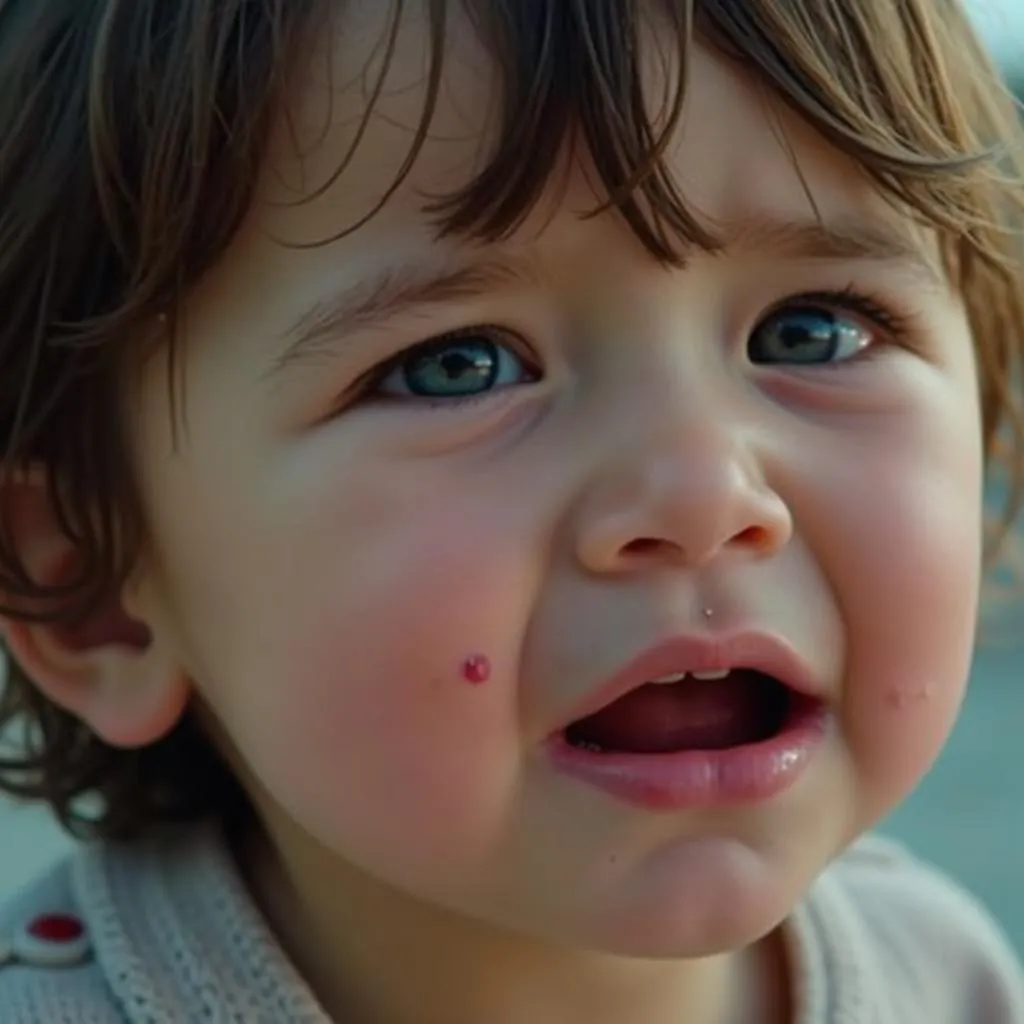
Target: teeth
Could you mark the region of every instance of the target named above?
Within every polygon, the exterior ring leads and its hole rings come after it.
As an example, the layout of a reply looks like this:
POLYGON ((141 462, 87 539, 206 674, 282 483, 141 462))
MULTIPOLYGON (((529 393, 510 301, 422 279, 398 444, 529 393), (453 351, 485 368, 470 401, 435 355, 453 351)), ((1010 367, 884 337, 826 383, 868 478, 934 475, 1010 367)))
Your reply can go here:
POLYGON ((730 670, 725 668, 712 670, 674 673, 650 680, 650 683, 656 685, 665 685, 677 683, 682 681, 689 676, 699 680, 714 680, 721 679, 727 676, 730 670))
POLYGON ((671 684, 680 682, 686 678, 689 673, 685 672, 686 671, 668 675, 651 680, 651 683, 656 685, 671 684))

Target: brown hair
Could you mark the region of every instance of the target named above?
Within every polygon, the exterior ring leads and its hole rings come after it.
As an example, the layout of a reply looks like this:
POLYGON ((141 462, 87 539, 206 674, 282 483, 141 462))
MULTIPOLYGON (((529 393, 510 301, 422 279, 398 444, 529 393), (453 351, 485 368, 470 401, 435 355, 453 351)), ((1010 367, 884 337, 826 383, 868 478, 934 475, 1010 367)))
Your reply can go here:
MULTIPOLYGON (((19 554, 9 515, 0 524, 2 615, 67 623, 118 590, 145 542, 145 527, 129 471, 119 385, 129 351, 136 355, 156 317, 169 313, 225 249, 248 208, 272 124, 285 103, 290 69, 333 3, 308 0, 7 0, 0 16, 0 425, 7 473, 32 467, 45 471, 55 511, 82 559, 78 579, 57 589, 33 580, 19 554)), ((886 196, 939 232, 951 284, 966 296, 981 371, 984 439, 990 469, 1000 441, 1010 487, 1004 524, 1016 512, 1024 422, 1014 385, 1024 333, 1024 303, 1017 247, 1023 217, 1021 135, 1013 101, 975 39, 957 0, 663 0, 683 70, 695 36, 734 60, 862 166, 886 196)), ((716 240, 689 211, 661 156, 685 105, 685 72, 660 124, 645 114, 638 41, 643 29, 635 0, 462 0, 496 62, 504 92, 498 145, 488 166, 465 189, 432 205, 442 231, 495 239, 514 229, 539 198, 570 130, 585 143, 612 204, 653 257, 674 264, 685 240, 712 248, 716 240)), ((13 663, 0 707, 0 723, 27 723, 25 747, 0 760, 0 788, 49 803, 66 827, 126 838, 159 820, 225 810, 239 795, 189 715, 167 738, 141 751, 114 750, 42 695, 13 663), (98 816, 83 816, 79 797, 99 796, 98 816)), ((433 59, 416 153, 437 99, 449 1, 428 0, 433 59)), ((396 32, 404 0, 393 0, 392 28, 396 32)))

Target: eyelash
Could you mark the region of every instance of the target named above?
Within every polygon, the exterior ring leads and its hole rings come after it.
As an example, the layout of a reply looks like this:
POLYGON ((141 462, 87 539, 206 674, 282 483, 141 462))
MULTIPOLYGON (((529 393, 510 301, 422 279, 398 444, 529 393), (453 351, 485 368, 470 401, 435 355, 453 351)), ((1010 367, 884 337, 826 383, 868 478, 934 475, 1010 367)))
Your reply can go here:
MULTIPOLYGON (((843 289, 835 290, 824 290, 799 294, 786 299, 769 312, 775 312, 791 305, 818 305, 842 310, 859 316, 886 333, 890 339, 898 344, 905 344, 914 331, 914 323, 911 315, 895 311, 888 300, 857 287, 851 285, 843 289)), ((872 344, 864 352, 862 358, 870 358, 878 346, 872 344)), ((843 363, 827 364, 838 367, 843 363)))
MULTIPOLYGON (((861 317, 871 325, 882 330, 895 344, 905 344, 913 332, 913 321, 909 315, 894 310, 889 302, 851 284, 845 288, 801 293, 788 297, 762 315, 758 322, 790 306, 813 305, 840 310, 861 317)), ((527 365, 537 366, 536 354, 517 334, 494 325, 470 325, 426 339, 402 350, 364 375, 350 392, 350 400, 358 402, 371 395, 374 388, 415 351, 424 346, 442 345, 470 336, 488 335, 497 342, 514 347, 527 365)), ((418 397, 417 404, 431 408, 462 409, 487 400, 493 400, 494 392, 481 392, 480 394, 440 398, 418 397)), ((815 369, 839 369, 853 362, 863 362, 878 354, 879 345, 871 344, 852 361, 817 365, 815 369)))

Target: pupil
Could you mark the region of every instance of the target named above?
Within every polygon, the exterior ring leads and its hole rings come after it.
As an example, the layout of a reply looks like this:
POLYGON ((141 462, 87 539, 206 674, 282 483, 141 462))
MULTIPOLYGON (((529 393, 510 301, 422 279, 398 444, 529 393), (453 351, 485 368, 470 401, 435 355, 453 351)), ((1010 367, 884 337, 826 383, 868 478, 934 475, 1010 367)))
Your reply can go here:
POLYGON ((820 314, 806 313, 795 316, 788 325, 782 325, 779 330, 780 342, 788 352, 804 359, 818 359, 829 356, 834 346, 835 336, 835 326, 831 319, 820 314))
POLYGON ((439 360, 444 373, 452 380, 457 380, 461 374, 471 369, 475 368, 476 364, 465 356, 463 353, 454 353, 443 357, 439 360))

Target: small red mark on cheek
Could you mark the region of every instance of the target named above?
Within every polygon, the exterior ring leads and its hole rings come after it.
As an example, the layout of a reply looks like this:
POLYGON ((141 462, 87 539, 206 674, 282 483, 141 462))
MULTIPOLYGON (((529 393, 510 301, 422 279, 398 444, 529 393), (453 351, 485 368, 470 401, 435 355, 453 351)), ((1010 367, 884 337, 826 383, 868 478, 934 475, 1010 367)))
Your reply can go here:
POLYGON ((886 699, 889 706, 894 709, 901 710, 911 706, 924 704, 931 700, 933 687, 929 684, 923 686, 907 688, 895 687, 888 692, 886 699))
POLYGON ((490 661, 485 655, 477 654, 466 658, 462 667, 462 674, 465 680, 474 685, 481 685, 490 679, 492 669, 490 661))

